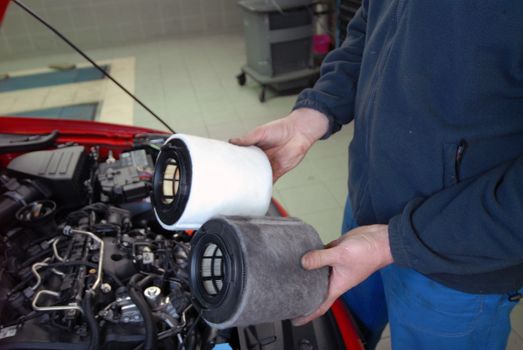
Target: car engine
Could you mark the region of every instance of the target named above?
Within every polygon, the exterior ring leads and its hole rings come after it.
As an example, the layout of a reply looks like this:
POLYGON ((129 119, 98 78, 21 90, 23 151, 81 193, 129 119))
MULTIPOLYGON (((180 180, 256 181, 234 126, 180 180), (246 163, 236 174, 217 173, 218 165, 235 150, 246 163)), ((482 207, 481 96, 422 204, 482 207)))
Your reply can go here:
POLYGON ((0 174, 0 349, 110 349, 199 349, 212 348, 222 335, 205 325, 191 301, 187 270, 191 232, 171 232, 163 230, 155 221, 149 198, 152 173, 157 152, 156 148, 139 146, 114 156, 110 150, 102 157, 97 146, 87 150, 82 145, 70 144, 55 149, 30 152, 15 157, 0 174))

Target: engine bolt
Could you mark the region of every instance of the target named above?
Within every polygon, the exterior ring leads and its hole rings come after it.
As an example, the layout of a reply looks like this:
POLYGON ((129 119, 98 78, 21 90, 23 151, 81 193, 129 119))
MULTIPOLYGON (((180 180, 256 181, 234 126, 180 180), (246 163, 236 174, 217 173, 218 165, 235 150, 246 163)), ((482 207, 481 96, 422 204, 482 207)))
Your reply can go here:
POLYGON ((110 293, 112 289, 111 285, 107 283, 102 283, 100 287, 102 292, 105 294, 110 293))
POLYGON ((161 302, 162 291, 159 287, 155 286, 150 286, 144 290, 144 295, 146 300, 153 309, 154 309, 160 306, 161 302))

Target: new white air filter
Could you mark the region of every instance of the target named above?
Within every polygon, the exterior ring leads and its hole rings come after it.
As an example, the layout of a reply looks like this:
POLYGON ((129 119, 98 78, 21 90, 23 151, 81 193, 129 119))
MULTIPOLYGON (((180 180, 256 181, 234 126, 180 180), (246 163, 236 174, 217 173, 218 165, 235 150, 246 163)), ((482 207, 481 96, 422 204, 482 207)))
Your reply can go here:
POLYGON ((221 141, 181 134, 175 134, 168 139, 162 148, 156 163, 153 185, 152 199, 157 219, 166 230, 176 230, 197 229, 210 218, 219 215, 248 215, 255 216, 265 215, 269 207, 272 191, 272 170, 266 154, 257 147, 240 147, 221 141))

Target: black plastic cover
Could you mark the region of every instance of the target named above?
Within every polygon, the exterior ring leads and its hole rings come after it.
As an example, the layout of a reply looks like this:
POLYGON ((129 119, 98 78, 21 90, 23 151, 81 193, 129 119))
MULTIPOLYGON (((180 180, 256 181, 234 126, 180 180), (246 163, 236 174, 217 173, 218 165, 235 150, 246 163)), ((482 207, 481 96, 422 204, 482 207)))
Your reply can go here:
POLYGON ((149 196, 152 185, 150 180, 154 166, 151 157, 143 150, 137 150, 130 152, 120 154, 120 159, 110 163, 100 163, 97 176, 103 194, 102 201, 106 202, 117 203, 130 202, 149 196))
POLYGON ((82 199, 84 190, 83 182, 88 175, 88 171, 84 171, 86 160, 83 146, 72 146, 54 150, 38 151, 24 154, 12 160, 7 167, 7 172, 10 176, 22 178, 38 179, 50 188, 53 194, 52 197, 63 204, 72 205, 82 199))
POLYGON ((345 349, 343 341, 335 320, 330 311, 321 317, 305 325, 298 327, 294 327, 289 320, 278 322, 268 323, 242 328, 237 328, 240 349, 259 350, 297 350, 295 349, 319 350, 323 349, 338 350, 345 349))

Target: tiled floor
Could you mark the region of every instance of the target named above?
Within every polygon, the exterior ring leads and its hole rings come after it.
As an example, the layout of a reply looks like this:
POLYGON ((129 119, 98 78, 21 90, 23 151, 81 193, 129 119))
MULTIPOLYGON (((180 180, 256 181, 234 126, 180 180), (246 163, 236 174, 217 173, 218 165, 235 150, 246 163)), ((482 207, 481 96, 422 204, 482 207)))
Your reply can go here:
MULTIPOLYGON (((259 125, 285 115, 290 111, 296 96, 282 96, 270 98, 264 105, 258 102, 259 87, 250 80, 245 87, 238 86, 235 77, 245 60, 243 36, 231 34, 202 37, 188 37, 131 46, 91 51, 92 56, 99 60, 112 60, 116 58, 134 58, 134 76, 128 75, 126 82, 136 93, 147 104, 160 115, 178 132, 193 134, 225 140, 233 136, 238 136, 259 125)), ((292 215, 297 216, 310 223, 317 229, 325 243, 339 236, 343 207, 346 195, 347 163, 347 146, 353 132, 351 125, 327 140, 317 143, 298 167, 277 182, 274 189, 274 195, 292 215)), ((0 62, 0 73, 46 66, 55 63, 75 63, 80 61, 76 54, 61 55, 21 60, 14 62, 0 62)), ((129 122, 128 118, 121 119, 121 110, 128 111, 133 102, 122 94, 111 88, 112 92, 106 92, 104 99, 116 95, 118 102, 115 108, 104 115, 104 120, 123 123, 129 122)), ((523 307, 519 306, 512 316, 513 328, 508 349, 523 349, 523 307)), ((161 129, 163 127, 136 104, 134 104, 133 124, 161 129)), ((390 348, 390 334, 386 331, 378 348, 382 350, 390 348)), ((128 72, 133 72, 133 67, 121 67, 128 72)), ((84 93, 97 94, 92 90, 84 93)))
MULTIPOLYGON (((101 106, 97 120, 106 122, 113 121, 125 124, 133 124, 133 105, 128 96, 106 78, 102 80, 95 80, 78 83, 65 84, 20 90, 16 90, 0 93, 0 115, 11 115, 22 112, 46 109, 80 104, 93 103, 102 101, 101 106), (111 117, 117 115, 117 120, 111 117)), ((113 58, 106 60, 102 60, 98 63, 108 65, 113 76, 130 90, 134 90, 135 71, 134 66, 135 57, 113 58)), ((7 73, 11 76, 19 76, 50 71, 46 66, 52 63, 55 57, 35 60, 27 60, 26 65, 32 63, 44 68, 28 69, 22 64, 16 65, 0 62, 0 74, 7 73)), ((91 65, 81 62, 76 67, 85 67, 91 65)), ((71 63, 77 63, 79 58, 75 58, 71 63)))

